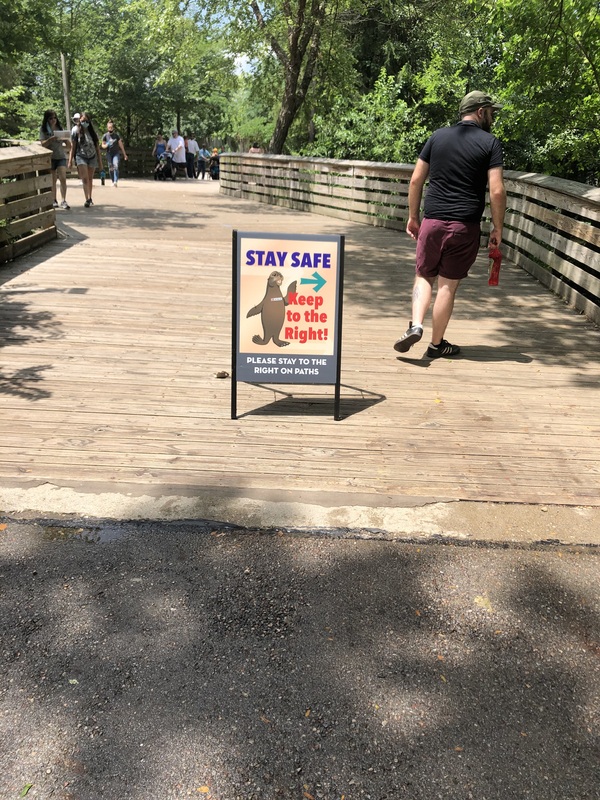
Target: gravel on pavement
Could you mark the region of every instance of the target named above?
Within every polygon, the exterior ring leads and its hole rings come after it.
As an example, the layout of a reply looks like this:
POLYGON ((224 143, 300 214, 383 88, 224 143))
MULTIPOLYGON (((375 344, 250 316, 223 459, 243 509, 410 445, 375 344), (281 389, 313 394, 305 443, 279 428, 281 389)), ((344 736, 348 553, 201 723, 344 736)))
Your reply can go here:
POLYGON ((166 800, 196 796, 217 800, 417 800, 598 799, 600 795, 600 551, 595 547, 540 544, 525 546, 399 541, 310 532, 245 530, 199 522, 129 523, 26 521, 0 519, 0 797, 63 800, 166 800))

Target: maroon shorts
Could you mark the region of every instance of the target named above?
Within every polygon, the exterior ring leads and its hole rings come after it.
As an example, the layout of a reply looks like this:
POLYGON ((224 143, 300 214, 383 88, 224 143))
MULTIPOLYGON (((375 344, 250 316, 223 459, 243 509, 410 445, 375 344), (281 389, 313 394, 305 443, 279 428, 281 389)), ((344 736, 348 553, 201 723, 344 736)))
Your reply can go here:
POLYGON ((445 221, 425 218, 421 224, 417 241, 416 260, 416 274, 426 278, 432 278, 439 275, 447 279, 458 280, 466 277, 478 254, 480 235, 480 223, 468 222, 445 221))

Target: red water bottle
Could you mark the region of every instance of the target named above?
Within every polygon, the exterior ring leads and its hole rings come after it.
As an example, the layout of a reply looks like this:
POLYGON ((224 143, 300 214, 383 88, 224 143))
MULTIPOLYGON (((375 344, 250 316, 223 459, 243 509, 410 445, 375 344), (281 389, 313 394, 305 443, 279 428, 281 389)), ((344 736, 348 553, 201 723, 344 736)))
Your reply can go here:
POLYGON ((493 286, 497 286, 499 283, 499 276, 502 259, 502 253, 497 247, 489 252, 490 261, 489 264, 489 272, 488 285, 493 286))

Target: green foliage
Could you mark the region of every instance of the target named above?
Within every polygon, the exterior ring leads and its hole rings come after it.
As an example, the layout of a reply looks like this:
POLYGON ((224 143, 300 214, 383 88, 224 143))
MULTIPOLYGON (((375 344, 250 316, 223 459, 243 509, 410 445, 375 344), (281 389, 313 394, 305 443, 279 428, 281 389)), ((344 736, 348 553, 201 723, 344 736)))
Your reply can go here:
MULTIPOLYGON (((65 53, 69 78, 71 112, 87 110, 101 131, 109 117, 114 119, 128 144, 151 144, 157 129, 166 130, 174 124, 184 129, 193 128, 198 135, 210 140, 225 136, 228 128, 229 98, 236 86, 233 57, 226 48, 197 25, 196 16, 175 0, 124 0, 116 5, 105 0, 81 0, 77 3, 61 0, 56 4, 44 3, 51 11, 44 27, 43 46, 39 46, 41 33, 36 37, 14 37, 10 67, 13 71, 11 87, 18 83, 23 87, 11 100, 11 107, 0 108, 0 126, 6 133, 36 136, 44 109, 54 106, 63 120, 64 109, 60 53, 65 53)), ((22 4, 43 4, 43 0, 16 0, 22 4)))
POLYGON ((0 137, 12 138, 17 135, 19 127, 19 121, 23 112, 24 104, 21 98, 23 94, 24 90, 23 86, 18 85, 9 90, 4 91, 0 91, 0 137))
POLYGON ((504 31, 503 57, 496 69, 497 79, 502 82, 508 103, 498 130, 501 136, 508 139, 513 168, 546 172, 597 184, 600 176, 600 10, 596 0, 523 0, 517 4, 514 0, 499 0, 495 19, 504 31))
POLYGON ((304 150, 306 154, 335 158, 393 162, 411 162, 415 160, 419 147, 427 136, 416 111, 411 110, 405 101, 401 99, 401 83, 383 69, 369 94, 356 95, 352 103, 339 97, 328 115, 315 114, 314 122, 318 132, 315 142, 304 150))
POLYGON ((413 162, 433 129, 456 121, 459 100, 466 92, 480 87, 500 98, 505 105, 494 128, 504 147, 508 168, 544 172, 596 184, 600 181, 600 9, 596 0, 423 0, 417 4, 396 0, 123 0, 0 0, 0 135, 36 137, 44 109, 54 107, 64 120, 61 52, 67 60, 71 111, 90 111, 101 130, 108 116, 114 118, 127 143, 150 145, 157 130, 176 126, 206 141, 244 149, 254 140, 275 150, 365 160, 413 162))
POLYGON ((417 70, 425 62, 429 51, 428 41, 432 32, 424 26, 423 4, 416 5, 395 0, 370 0, 346 12, 347 39, 353 52, 359 81, 362 91, 371 91, 384 68, 389 75, 398 74, 405 66, 417 70))
POLYGON ((48 30, 52 28, 52 5, 44 0, 0 0, 0 65, 10 63, 22 53, 29 51, 44 45, 48 30))
POLYGON ((232 51, 258 61, 268 61, 277 65, 276 71, 279 78, 279 95, 274 117, 274 127, 269 146, 271 151, 277 153, 283 152, 289 134, 312 90, 318 74, 323 75, 322 63, 327 62, 335 69, 330 58, 341 28, 343 13, 361 0, 269 0, 234 3, 229 0, 212 0, 210 7, 213 15, 224 20, 223 27, 232 51))
POLYGON ((475 0, 461 0, 458 6, 445 0, 427 0, 414 9, 382 0, 367 1, 352 26, 351 37, 363 82, 369 84, 374 64, 391 65, 383 101, 381 71, 376 85, 360 94, 343 92, 315 115, 316 137, 303 151, 347 157, 414 161, 424 140, 435 128, 456 122, 459 99, 474 88, 484 88, 506 103, 494 129, 504 146, 507 167, 544 172, 596 184, 600 177, 600 11, 597 0, 501 0, 491 3, 475 0), (392 43, 386 40, 385 30, 395 30, 398 35, 392 43), (396 74, 394 98, 389 75, 396 74))
POLYGON ((256 142, 265 149, 273 133, 272 109, 266 102, 262 101, 259 93, 254 93, 253 89, 258 85, 247 78, 242 78, 240 87, 232 97, 231 134, 233 139, 240 150, 246 150, 252 143, 256 142))

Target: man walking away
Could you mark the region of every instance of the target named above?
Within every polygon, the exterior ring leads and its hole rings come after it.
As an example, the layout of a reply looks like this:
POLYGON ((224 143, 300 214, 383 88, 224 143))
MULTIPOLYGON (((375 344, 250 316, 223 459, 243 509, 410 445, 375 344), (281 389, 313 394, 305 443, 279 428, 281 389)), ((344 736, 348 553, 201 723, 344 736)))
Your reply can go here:
POLYGON ((467 275, 477 256, 479 245, 481 220, 485 207, 486 185, 489 189, 492 226, 488 246, 490 250, 498 248, 501 242, 506 203, 506 195, 503 178, 503 157, 501 144, 491 132, 495 114, 502 106, 482 91, 473 91, 463 98, 459 107, 460 121, 455 125, 436 130, 425 144, 412 175, 409 188, 409 216, 406 232, 417 241, 415 278, 412 297, 412 319, 406 332, 394 345, 396 352, 406 352, 422 338, 424 319, 431 302, 435 280, 438 284, 432 312, 432 338, 426 354, 429 358, 458 355, 460 348, 443 339, 451 317, 459 284, 467 275), (430 178, 424 205, 424 220, 420 220, 420 207, 424 184, 430 178))

